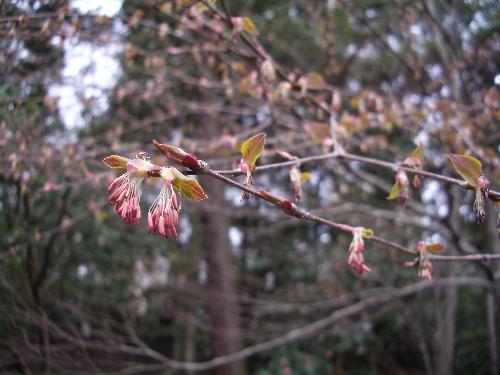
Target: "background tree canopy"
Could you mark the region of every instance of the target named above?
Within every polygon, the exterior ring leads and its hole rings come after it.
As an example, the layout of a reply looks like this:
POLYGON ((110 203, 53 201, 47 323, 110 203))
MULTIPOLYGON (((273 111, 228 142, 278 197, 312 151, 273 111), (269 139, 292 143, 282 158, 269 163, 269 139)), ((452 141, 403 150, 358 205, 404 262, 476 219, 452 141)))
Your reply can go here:
POLYGON ((498 374, 500 316, 498 210, 500 130, 500 7, 497 1, 299 0, 194 1, 132 0, 15 0, 0 2, 0 367, 2 373, 51 374, 117 373, 132 374, 196 373, 219 374, 498 374), (276 207, 253 195, 245 202, 238 187, 181 166, 176 168, 196 177, 208 198, 196 203, 183 198, 175 240, 147 234, 147 208, 154 202, 162 183, 158 177, 146 178, 142 185, 142 224, 125 225, 109 204, 106 189, 119 174, 105 167, 101 160, 112 153, 133 159, 139 151, 148 152, 154 165, 175 165, 153 147, 152 140, 182 148, 232 179, 245 185, 245 177, 239 173, 242 143, 259 132, 267 134, 263 152, 254 171, 250 188, 275 193, 308 215, 276 207), (464 183, 446 154, 470 155, 480 161, 491 190, 464 183), (364 238, 364 260, 371 270, 360 276, 347 265, 353 237, 342 225, 372 229, 377 238, 364 238), (419 241, 445 245, 439 256, 418 248, 419 241), (486 211, 483 223, 477 224, 478 205, 474 200, 483 198, 486 211), (417 165, 407 159, 415 148, 424 152, 417 165), (438 175, 419 176, 403 169, 421 169, 438 175), (403 251, 385 245, 384 240, 400 246, 403 251), (421 280, 429 271, 434 281, 421 280))

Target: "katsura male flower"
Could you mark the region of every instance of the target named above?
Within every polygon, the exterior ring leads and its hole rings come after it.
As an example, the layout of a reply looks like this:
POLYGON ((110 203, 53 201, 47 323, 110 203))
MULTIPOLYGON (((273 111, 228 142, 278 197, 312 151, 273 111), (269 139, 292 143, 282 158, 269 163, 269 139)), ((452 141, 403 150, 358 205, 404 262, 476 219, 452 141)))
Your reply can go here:
POLYGON ((173 239, 177 239, 176 225, 178 224, 178 214, 180 207, 176 194, 174 190, 173 183, 175 176, 172 170, 175 168, 169 168, 163 167, 160 172, 163 183, 162 188, 158 196, 150 208, 148 214, 148 232, 152 234, 158 233, 167 239, 170 235, 173 239))
POLYGON ((476 213, 477 221, 481 224, 484 220, 486 215, 485 206, 485 201, 488 195, 488 190, 490 183, 488 179, 482 174, 477 180, 477 187, 475 190, 475 200, 473 205, 473 209, 476 213))
POLYGON ((477 220, 480 223, 484 221, 485 215, 485 201, 488 196, 490 181, 484 176, 481 163, 477 158, 466 155, 447 154, 455 170, 467 183, 467 184, 475 189, 475 199, 473 209, 476 214, 477 220))
POLYGON ((418 244, 419 255, 418 268, 418 275, 432 282, 432 275, 433 267, 431 261, 430 263, 429 254, 427 250, 427 247, 424 241, 419 241, 418 244))
POLYGON ((409 182, 407 174, 404 170, 398 170, 395 174, 395 182, 391 189, 391 191, 387 199, 391 200, 398 199, 405 207, 408 203, 409 197, 409 192, 408 188, 409 182))
POLYGON ((171 237, 177 239, 176 225, 178 224, 178 215, 180 208, 180 203, 176 193, 185 198, 197 201, 208 198, 202 188, 195 179, 184 175, 173 167, 163 167, 158 171, 163 183, 160 193, 150 208, 148 214, 148 232, 152 234, 158 233, 166 238, 171 237))
POLYGON ((141 152, 136 159, 128 159, 115 155, 109 156, 103 160, 105 164, 112 168, 116 169, 125 170, 126 172, 114 180, 108 188, 109 198, 109 202, 115 206, 116 211, 125 223, 130 224, 139 224, 141 216, 140 206, 141 188, 141 183, 147 175, 152 166, 149 160, 149 155, 141 152))
POLYGON ((439 253, 445 248, 443 244, 439 243, 426 244, 424 241, 419 241, 417 245, 418 257, 414 261, 406 262, 404 266, 411 267, 417 267, 419 276, 428 280, 432 281, 433 266, 430 260, 430 253, 439 253))
POLYGON ((361 275, 365 272, 371 272, 371 270, 365 263, 363 254, 365 246, 363 237, 366 230, 362 227, 358 227, 353 229, 352 233, 353 235, 353 239, 349 247, 348 265, 360 275, 361 275))

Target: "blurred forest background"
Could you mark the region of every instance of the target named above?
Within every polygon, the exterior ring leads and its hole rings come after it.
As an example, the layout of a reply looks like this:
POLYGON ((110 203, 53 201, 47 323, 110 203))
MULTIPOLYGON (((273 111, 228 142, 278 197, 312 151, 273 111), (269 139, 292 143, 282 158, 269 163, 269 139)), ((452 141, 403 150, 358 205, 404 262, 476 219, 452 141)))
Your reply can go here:
MULTIPOLYGON (((497 374, 499 370, 500 300, 498 262, 434 262, 434 284, 419 280, 416 270, 403 265, 412 258, 367 241, 365 256, 373 271, 359 278, 347 265, 347 250, 352 237, 329 228, 290 217, 256 198, 243 205, 240 191, 208 177, 198 178, 209 198, 201 203, 183 202, 177 241, 147 234, 144 225, 126 226, 107 202, 106 188, 117 175, 101 162, 111 153, 133 158, 138 151, 149 151, 157 165, 166 161, 151 145, 152 138, 184 148, 217 169, 233 169, 241 157, 238 146, 253 133, 266 132, 268 144, 259 164, 285 161, 283 151, 300 158, 333 150, 329 116, 320 108, 322 103, 336 113, 336 139, 350 152, 399 163, 420 143, 425 147, 424 169, 457 177, 444 154, 470 154, 480 159, 494 189, 499 189, 500 97, 500 4, 493 0, 337 0, 160 1, 3 0, 0 6, 0 372, 7 374, 88 374, 99 373, 154 374, 194 373, 227 374, 497 374), (326 319, 330 322, 305 333, 305 326, 326 319), (262 56, 268 56, 273 66, 263 65, 262 56), (383 296, 380 304, 366 303, 383 296), (233 362, 230 353, 243 354, 233 362)), ((393 171, 356 162, 334 159, 300 166, 312 176, 303 186, 300 205, 323 217, 373 229, 376 234, 415 249, 419 240, 444 243, 446 255, 500 252, 494 205, 488 203, 485 224, 476 224, 472 208, 473 192, 426 178, 420 190, 412 190, 408 208, 386 198, 394 181, 393 171)), ((254 175, 254 185, 291 198, 295 194, 287 168, 254 175)), ((155 180, 146 181, 142 198, 143 214, 160 188, 155 180)))

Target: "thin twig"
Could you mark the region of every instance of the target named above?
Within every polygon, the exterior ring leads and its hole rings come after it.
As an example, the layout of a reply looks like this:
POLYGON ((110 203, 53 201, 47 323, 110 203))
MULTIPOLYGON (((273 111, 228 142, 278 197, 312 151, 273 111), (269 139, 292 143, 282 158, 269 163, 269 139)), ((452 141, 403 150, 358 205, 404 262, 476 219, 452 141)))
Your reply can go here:
MULTIPOLYGON (((445 182, 446 183, 457 185, 465 189, 474 190, 474 187, 470 185, 465 181, 451 177, 423 170, 419 170, 403 166, 397 163, 385 161, 373 158, 350 153, 334 152, 319 155, 306 157, 284 162, 270 164, 257 167, 254 172, 255 173, 281 168, 292 167, 298 163, 301 164, 338 158, 339 159, 344 159, 378 166, 395 171, 400 170, 445 182)), ((223 175, 238 176, 244 173, 239 169, 232 169, 230 170, 226 170, 216 171, 217 174, 223 175)), ((492 198, 500 199, 500 192, 492 190, 488 190, 488 196, 492 198)))

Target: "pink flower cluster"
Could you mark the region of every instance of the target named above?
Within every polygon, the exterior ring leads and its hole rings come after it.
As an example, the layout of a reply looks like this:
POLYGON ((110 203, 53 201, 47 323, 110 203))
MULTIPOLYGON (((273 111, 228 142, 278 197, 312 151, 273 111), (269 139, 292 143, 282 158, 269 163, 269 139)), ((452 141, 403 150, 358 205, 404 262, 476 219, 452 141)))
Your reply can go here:
MULTIPOLYGON (((152 234, 158 233, 165 238, 171 237, 177 240, 177 233, 176 228, 179 218, 180 205, 175 190, 185 198, 196 201, 205 200, 207 196, 202 188, 194 178, 186 176, 174 167, 162 167, 150 163, 150 155, 146 152, 139 152, 133 160, 117 155, 111 155, 102 160, 108 167, 126 172, 112 182, 108 189, 110 203, 115 206, 116 211, 126 224, 139 224, 141 216, 140 203, 142 181, 147 177, 160 177, 163 183, 160 193, 151 206, 148 213, 148 232, 152 234)), ((162 144, 154 141, 153 145, 171 160, 178 162, 194 170, 202 167, 202 163, 193 156, 174 146, 162 144)))
MULTIPOLYGON (((153 166, 148 160, 136 158, 132 160, 127 160, 127 172, 115 179, 108 189, 108 193, 110 193, 109 202, 115 206, 116 211, 126 224, 139 224, 141 216, 140 204, 141 190, 141 183, 151 170, 153 166)), ((178 223, 178 213, 180 206, 172 184, 175 178, 172 172, 172 168, 168 168, 162 167, 159 174, 163 181, 163 185, 160 193, 150 208, 148 214, 148 232, 152 234, 158 233, 167 239, 170 236, 175 239, 177 238, 176 226, 178 223)))
POLYGON ((353 229, 353 239, 349 247, 348 265, 360 275, 361 275, 365 272, 371 272, 371 270, 365 263, 363 254, 365 245, 363 237, 363 232, 364 228, 359 227, 353 229))
POLYGON ((109 202, 115 206, 116 211, 126 224, 136 224, 140 223, 141 213, 139 204, 141 193, 140 185, 146 176, 151 165, 148 160, 140 159, 134 159, 127 162, 127 172, 115 179, 109 187, 107 192, 110 193, 109 202))
POLYGON ((419 251, 418 275, 430 281, 432 281, 433 266, 429 258, 429 254, 427 250, 427 247, 424 241, 419 241, 417 246, 419 251))
POLYGON ((152 234, 158 233, 167 239, 170 236, 175 239, 177 238, 176 226, 178 223, 178 214, 180 207, 175 193, 173 189, 172 182, 174 178, 170 168, 162 168, 160 175, 163 180, 163 185, 160 193, 150 208, 148 214, 148 232, 152 234))

